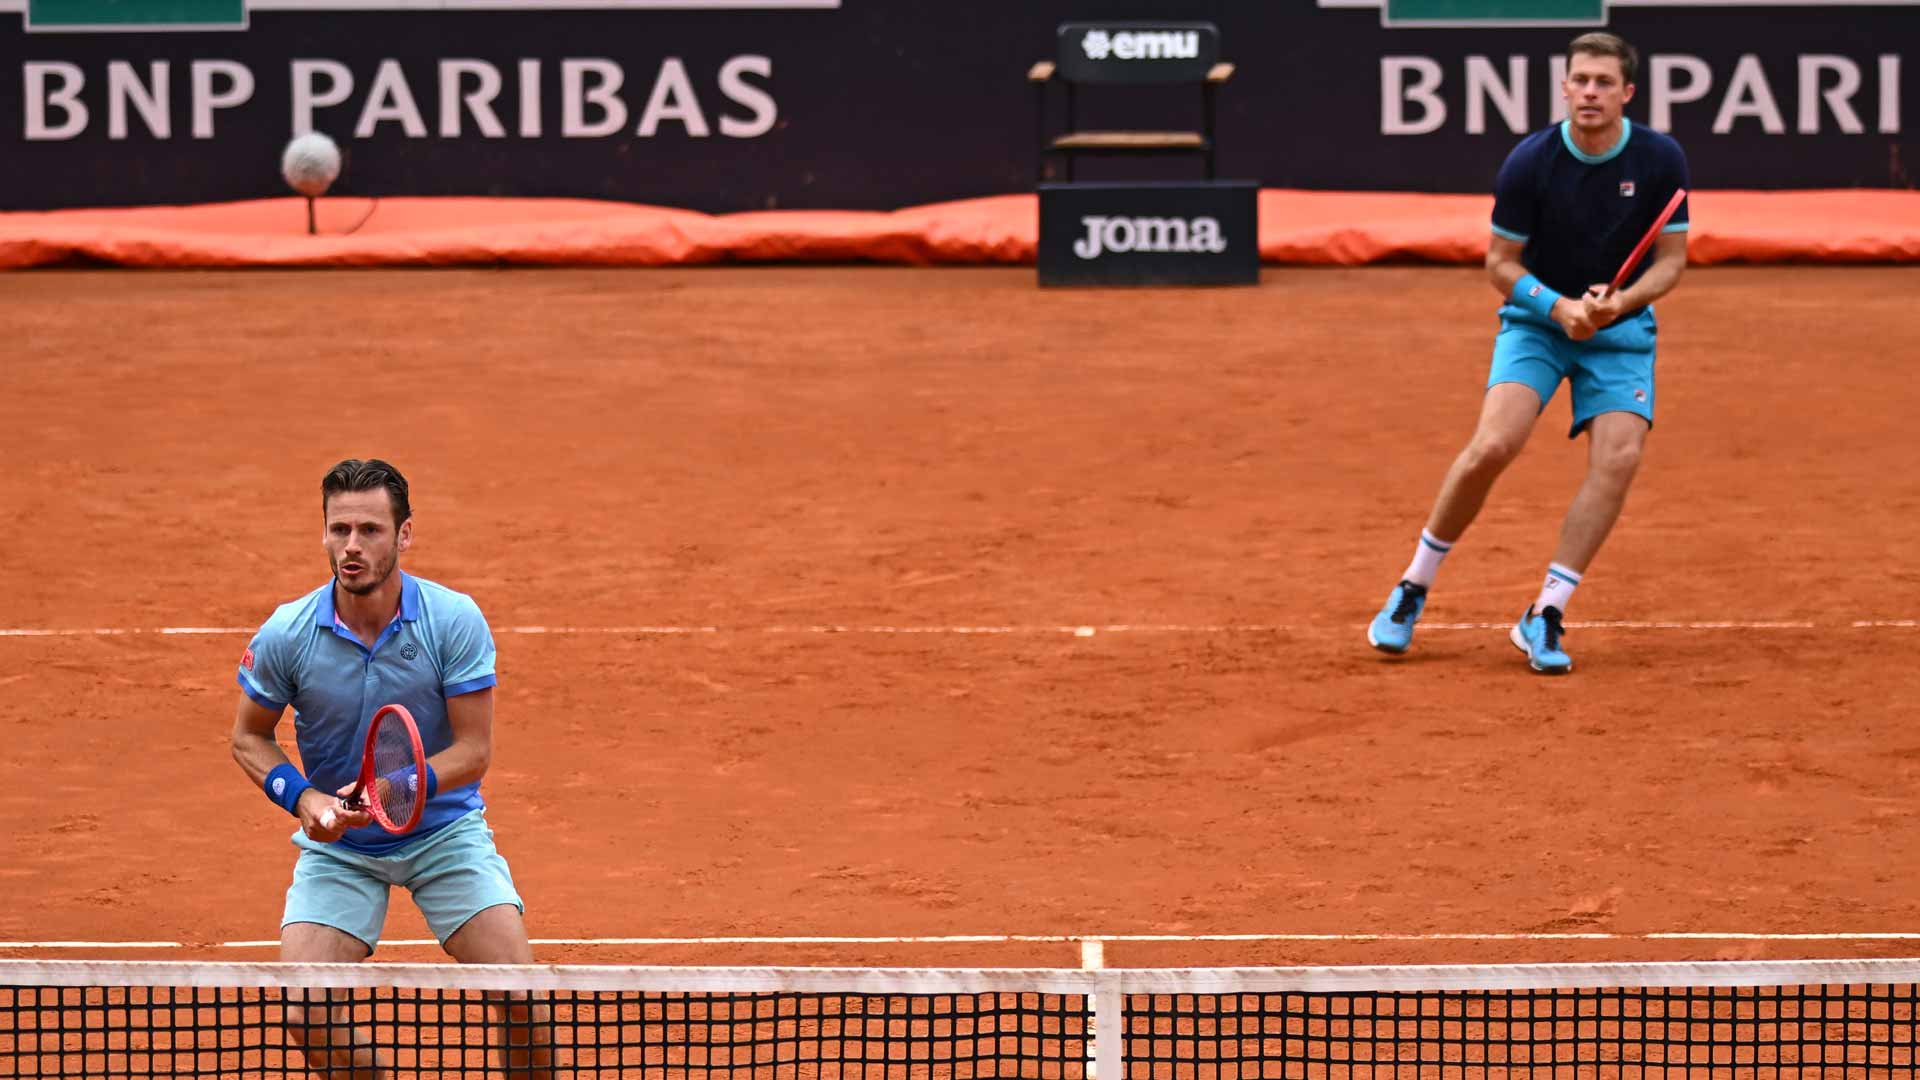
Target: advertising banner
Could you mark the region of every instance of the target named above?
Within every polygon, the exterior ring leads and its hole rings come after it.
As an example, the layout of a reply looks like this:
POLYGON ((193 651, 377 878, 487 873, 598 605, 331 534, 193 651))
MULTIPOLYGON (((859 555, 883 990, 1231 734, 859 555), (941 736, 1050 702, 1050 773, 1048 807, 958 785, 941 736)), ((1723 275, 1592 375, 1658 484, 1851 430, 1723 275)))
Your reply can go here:
POLYGON ((1218 181, 1152 184, 1102 183, 1042 184, 1039 189, 1040 233, 1037 274, 1041 285, 1213 285, 1258 283, 1260 267, 1256 185, 1251 182, 1218 181))
MULTIPOLYGON (((0 0, 0 209, 228 201, 283 194, 277 155, 292 135, 314 129, 334 137, 347 156, 337 192, 358 195, 476 195, 608 198, 717 212, 777 208, 880 209, 1035 189, 1039 100, 1023 76, 1034 61, 1059 58, 1063 23, 1211 24, 1215 34, 1070 37, 1092 65, 1235 63, 1235 76, 1218 91, 1218 172, 1290 189, 1483 192, 1518 138, 1563 117, 1557 85, 1570 37, 1590 28, 1622 33, 1643 53, 1629 116, 1681 140, 1698 188, 1913 187, 1916 171, 1914 54, 1920 51, 1920 0, 1809 4, 1699 0, 1191 0, 971 4, 942 0, 0 0)), ((1082 126, 1194 128, 1194 100, 1176 87, 1094 85, 1077 100, 1082 126)), ((1192 177, 1166 162, 1120 160, 1081 170, 1078 179, 1126 181, 1192 177)))

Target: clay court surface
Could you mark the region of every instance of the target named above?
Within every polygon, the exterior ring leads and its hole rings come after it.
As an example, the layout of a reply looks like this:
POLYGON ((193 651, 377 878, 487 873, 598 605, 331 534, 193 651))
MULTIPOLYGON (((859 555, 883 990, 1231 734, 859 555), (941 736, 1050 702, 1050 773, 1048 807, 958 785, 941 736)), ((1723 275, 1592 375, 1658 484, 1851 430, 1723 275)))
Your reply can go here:
MULTIPOLYGON (((692 270, 14 274, 0 288, 0 503, 6 510, 0 629, 88 632, 0 638, 0 940, 180 940, 191 948, 30 955, 271 958, 218 942, 277 937, 292 823, 248 785, 226 750, 244 633, 158 634, 159 627, 248 628, 324 579, 317 483, 339 457, 386 456, 409 474, 417 517, 410 571, 473 594, 495 627, 501 678, 489 811, 540 938, 998 934, 1615 934, 1613 939, 1113 944, 1110 965, 1348 963, 1913 955, 1920 941, 1654 940, 1663 932, 1920 932, 1920 687, 1913 522, 1920 519, 1920 386, 1912 367, 1918 269, 1697 268, 1663 305, 1658 429, 1624 520, 1572 606, 1572 677, 1533 677, 1501 627, 1531 600, 1585 459, 1560 396, 1441 576, 1414 655, 1395 663, 1366 648, 1362 629, 1404 565, 1437 483, 1476 415, 1497 303, 1478 268, 1269 269, 1259 289, 1039 292, 1028 269, 753 268, 692 270)), ((1074 965, 1069 944, 543 946, 541 959, 593 962, 1074 965)), ((397 899, 389 937, 426 937, 418 913, 397 899)), ((401 946, 379 959, 429 959, 437 950, 401 946)))

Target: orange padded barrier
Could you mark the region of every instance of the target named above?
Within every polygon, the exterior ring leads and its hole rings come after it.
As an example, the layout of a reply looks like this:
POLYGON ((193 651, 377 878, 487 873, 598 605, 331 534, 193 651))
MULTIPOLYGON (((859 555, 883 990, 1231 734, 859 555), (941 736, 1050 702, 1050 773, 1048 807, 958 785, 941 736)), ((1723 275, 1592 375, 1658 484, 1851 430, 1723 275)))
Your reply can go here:
MULTIPOLYGON (((304 200, 289 198, 194 206, 0 213, 0 268, 92 263, 139 267, 535 265, 682 265, 724 262, 876 262, 910 264, 1013 264, 1033 262, 1037 239, 1037 199, 1029 193, 882 211, 769 211, 716 215, 652 206, 588 200, 461 198, 322 198, 318 204, 319 235, 307 235, 304 200)), ((1708 191, 1691 195, 1691 262, 1920 262, 1920 191, 1829 190, 1780 192, 1708 191)), ((1260 194, 1262 259, 1273 264, 1354 265, 1385 261, 1478 263, 1485 252, 1490 196, 1310 192, 1268 189, 1260 194)))

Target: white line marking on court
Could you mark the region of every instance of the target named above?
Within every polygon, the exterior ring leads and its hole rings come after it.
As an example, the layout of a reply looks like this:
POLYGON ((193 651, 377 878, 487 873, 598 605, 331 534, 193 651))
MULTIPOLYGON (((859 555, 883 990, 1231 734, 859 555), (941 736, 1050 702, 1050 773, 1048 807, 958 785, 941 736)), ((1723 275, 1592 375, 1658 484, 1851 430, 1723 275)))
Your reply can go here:
POLYGON ((255 631, 248 628, 180 626, 182 627, 135 628, 52 629, 32 628, 0 628, 0 637, 46 637, 107 636, 153 634, 167 636, 190 635, 225 635, 250 634, 255 631))
POLYGON ((613 634, 622 635, 691 635, 720 633, 720 628, 709 626, 698 627, 642 626, 585 627, 565 626, 554 627, 540 626, 515 626, 503 628, 506 633, 537 635, 613 634))
POLYGON ((1104 942, 1090 940, 1080 942, 1081 961, 1080 965, 1083 970, 1097 970, 1105 967, 1104 942))
MULTIPOLYGON (((971 934, 903 936, 757 936, 560 938, 533 938, 533 945, 603 947, 642 946, 810 945, 1076 944, 1083 946, 1122 943, 1192 943, 1323 942, 1346 943, 1415 942, 1609 941, 1613 942, 1690 940, 1703 941, 1920 941, 1920 932, 1825 932, 1803 933, 1727 932, 1662 932, 1636 933, 1584 932, 1381 933, 1085 934, 971 934)), ((0 941, 0 949, 34 949, 189 948, 188 943, 161 941, 0 941)), ((278 947, 278 939, 220 941, 215 947, 233 949, 278 947)), ((401 947, 438 945, 433 939, 384 940, 381 945, 401 947)))
MULTIPOLYGON (((1732 630, 1817 629, 1821 625, 1810 621, 1790 620, 1765 621, 1662 621, 1615 620, 1586 622, 1570 621, 1564 624, 1567 629, 1694 630, 1732 630)), ((1422 630, 1476 630, 1509 629, 1513 622, 1481 622, 1477 623, 1459 623, 1421 624, 1422 630)))
MULTIPOLYGON (((1249 634, 1347 632, 1356 626, 1344 624, 1142 624, 889 626, 885 625, 818 624, 753 627, 687 626, 510 626, 497 628, 500 633, 526 635, 684 636, 729 634, 818 635, 949 635, 1068 636, 1087 638, 1102 634, 1249 634)), ((1846 623, 1824 623, 1808 620, 1709 620, 1687 621, 1631 620, 1569 621, 1567 629, 1732 631, 1920 628, 1920 619, 1856 620, 1846 623)), ((243 627, 165 626, 154 628, 0 628, 0 638, 42 638, 133 635, 190 636, 251 635, 255 630, 243 627)), ((1510 622, 1428 622, 1420 627, 1426 631, 1480 631, 1509 629, 1510 622)))
POLYGON ((97 949, 120 948, 185 948, 182 942, 165 941, 0 941, 0 949, 97 949))

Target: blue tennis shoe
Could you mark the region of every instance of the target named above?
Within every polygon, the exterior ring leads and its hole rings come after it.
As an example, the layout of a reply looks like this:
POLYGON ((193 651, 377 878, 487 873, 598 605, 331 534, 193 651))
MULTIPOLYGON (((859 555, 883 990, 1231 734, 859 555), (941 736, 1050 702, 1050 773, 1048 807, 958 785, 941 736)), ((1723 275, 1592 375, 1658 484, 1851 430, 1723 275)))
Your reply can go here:
POLYGON ((1369 644, 1377 650, 1396 655, 1405 653, 1410 647, 1414 627, 1424 609, 1428 592, 1428 587, 1403 580, 1396 585, 1385 605, 1372 621, 1367 636, 1369 644))
POLYGON ((1514 645, 1527 655, 1532 671, 1549 674, 1564 674, 1571 671, 1573 661, 1563 648, 1564 633, 1562 612, 1556 607, 1550 606, 1536 614, 1531 606, 1510 632, 1510 639, 1514 645))

